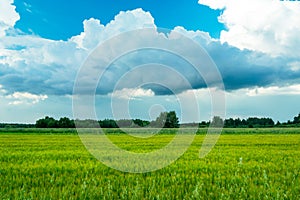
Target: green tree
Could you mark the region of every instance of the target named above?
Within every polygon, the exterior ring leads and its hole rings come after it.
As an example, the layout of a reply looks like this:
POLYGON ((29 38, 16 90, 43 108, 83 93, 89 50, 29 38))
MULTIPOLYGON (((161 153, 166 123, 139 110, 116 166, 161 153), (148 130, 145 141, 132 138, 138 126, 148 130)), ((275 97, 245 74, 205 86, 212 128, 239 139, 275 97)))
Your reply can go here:
POLYGON ((140 127, 145 127, 149 125, 151 123, 149 121, 138 119, 134 119, 133 122, 135 126, 140 127))
POLYGON ((166 119, 165 126, 163 127, 168 128, 179 128, 179 121, 175 111, 172 111, 167 113, 167 117, 166 119))
POLYGON ((120 119, 122 120, 118 120, 117 123, 118 127, 123 128, 128 128, 132 126, 133 125, 133 121, 129 119, 120 119))
POLYGON ((62 118, 60 118, 58 122, 58 127, 61 128, 73 128, 75 127, 74 122, 75 121, 68 119, 70 118, 64 117, 62 118))
POLYGON ((99 124, 101 127, 102 128, 118 128, 118 126, 115 120, 109 119, 103 119, 105 120, 101 120, 100 119, 99 124))
POLYGON ((161 112, 160 114, 152 124, 154 127, 163 128, 165 125, 167 116, 167 112, 161 112))
POLYGON ((219 116, 214 116, 212 121, 211 124, 212 127, 223 127, 224 123, 223 119, 219 116))
POLYGON ((160 114, 155 121, 150 124, 155 127, 166 128, 178 128, 179 126, 179 121, 175 111, 172 111, 168 112, 161 112, 160 114))
POLYGON ((299 112, 298 116, 294 117, 293 123, 296 124, 300 123, 300 114, 299 112))
POLYGON ((58 125, 58 121, 51 117, 47 116, 43 119, 40 119, 36 121, 36 127, 39 128, 56 128, 60 127, 58 125))
POLYGON ((36 121, 36 128, 47 128, 47 124, 45 119, 40 119, 36 121))

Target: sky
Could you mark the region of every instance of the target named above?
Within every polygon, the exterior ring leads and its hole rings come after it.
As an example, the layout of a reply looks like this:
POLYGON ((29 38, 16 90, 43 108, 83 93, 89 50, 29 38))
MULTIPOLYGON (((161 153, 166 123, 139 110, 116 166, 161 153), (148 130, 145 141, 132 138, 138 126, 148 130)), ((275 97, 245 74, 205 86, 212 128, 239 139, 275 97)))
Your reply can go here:
POLYGON ((110 118, 132 118, 153 119, 162 111, 176 110, 182 122, 190 122, 210 119, 215 113, 227 118, 267 117, 282 121, 292 120, 300 111, 300 22, 300 3, 295 1, 263 0, 241 1, 227 0, 189 0, 185 1, 131 0, 126 1, 80 0, 67 1, 57 0, 48 1, 32 0, 0 0, 0 122, 34 123, 38 119, 47 116, 58 118, 66 116, 72 118, 80 117, 89 118, 95 116, 99 119, 110 118), (84 106, 89 103, 93 104, 94 110, 84 106), (92 98, 85 97, 94 94, 92 98))

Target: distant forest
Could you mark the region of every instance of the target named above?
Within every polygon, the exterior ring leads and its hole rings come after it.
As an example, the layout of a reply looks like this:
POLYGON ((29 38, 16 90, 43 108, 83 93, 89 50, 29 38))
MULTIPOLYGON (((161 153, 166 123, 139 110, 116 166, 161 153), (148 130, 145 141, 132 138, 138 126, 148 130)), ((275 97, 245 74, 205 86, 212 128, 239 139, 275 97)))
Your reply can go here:
POLYGON ((189 127, 193 127, 198 126, 201 128, 203 128, 211 126, 215 127, 234 128, 261 128, 284 127, 300 127, 300 113, 291 120, 289 120, 286 122, 281 122, 277 121, 276 123, 270 118, 266 118, 250 117, 246 119, 242 119, 238 118, 235 119, 231 118, 223 120, 221 117, 216 116, 210 121, 203 121, 199 123, 189 123, 179 124, 179 121, 175 111, 171 111, 169 112, 162 112, 154 121, 150 121, 138 119, 123 119, 119 120, 107 119, 97 121, 89 119, 83 120, 75 119, 77 120, 70 119, 66 117, 63 117, 58 120, 48 116, 44 118, 37 120, 35 124, 20 124, 0 123, 0 128, 76 128, 95 128, 99 127, 106 128, 117 128, 121 127, 126 128, 153 127, 153 128, 160 127, 168 128, 189 127))

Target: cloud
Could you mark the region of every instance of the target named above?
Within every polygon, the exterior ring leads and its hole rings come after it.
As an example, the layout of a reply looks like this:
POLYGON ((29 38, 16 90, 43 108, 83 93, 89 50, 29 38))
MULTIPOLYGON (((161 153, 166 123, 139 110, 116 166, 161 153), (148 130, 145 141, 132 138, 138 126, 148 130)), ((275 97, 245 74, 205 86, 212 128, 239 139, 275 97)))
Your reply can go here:
POLYGON ((76 44, 78 48, 89 49, 95 48, 97 44, 101 41, 101 33, 105 27, 104 25, 101 25, 100 20, 94 19, 95 18, 91 18, 88 20, 84 20, 83 24, 84 30, 80 35, 72 37, 70 40, 76 43, 76 44))
POLYGON ((0 37, 4 36, 7 29, 14 27, 15 24, 20 18, 19 14, 15 11, 15 7, 16 8, 13 4, 14 1, 12 0, 1 0, 0 3, 0 37))
POLYGON ((105 26, 101 24, 100 20, 92 18, 88 19, 89 20, 84 20, 83 24, 84 28, 84 32, 77 36, 73 36, 70 40, 76 43, 79 48, 87 49, 91 49, 95 48, 98 44, 123 32, 144 28, 155 28, 154 19, 149 12, 146 12, 141 9, 136 9, 131 11, 125 11, 127 12, 122 11, 109 23, 105 26))
MULTIPOLYGON (((212 70, 207 65, 204 55, 195 54, 198 52, 194 46, 187 45, 185 35, 206 50, 216 64, 223 78, 227 90, 234 90, 245 88, 263 87, 275 85, 279 86, 299 82, 300 77, 299 62, 299 57, 280 56, 274 57, 270 54, 246 49, 242 49, 212 38, 207 33, 200 31, 189 31, 181 27, 177 27, 168 33, 159 32, 150 13, 139 9, 130 11, 121 12, 111 22, 104 26, 98 19, 91 18, 83 22, 84 31, 66 41, 51 40, 32 35, 17 34, 0 37, 0 83, 5 91, 10 95, 17 93, 25 93, 47 95, 72 95, 74 82, 78 71, 88 56, 98 45, 119 34, 138 29, 147 28, 153 29, 140 37, 130 34, 123 36, 122 41, 115 41, 102 53, 108 57, 115 55, 121 49, 147 43, 151 45, 159 42, 166 47, 172 47, 174 51, 186 53, 186 57, 197 59, 203 66, 202 72, 208 76, 207 81, 213 85, 214 78, 211 74, 212 70)), ((97 88, 97 93, 104 95, 112 93, 115 89, 123 92, 129 89, 141 88, 146 91, 150 90, 157 95, 168 95, 174 93, 180 93, 186 90, 206 88, 208 84, 189 62, 178 55, 161 50, 141 49, 116 58, 110 66, 106 66, 102 61, 95 63, 93 70, 85 72, 85 86, 89 88, 93 76, 102 71, 104 72, 97 88), (118 83, 118 88, 114 86, 118 83)), ((215 4, 214 8, 223 6, 215 4)), ((297 46, 293 51, 297 52, 297 46)), ((84 87, 82 92, 87 91, 84 87)))
POLYGON ((1 85, 0 86, 0 96, 5 94, 6 92, 6 90, 2 88, 4 87, 1 85))
POLYGON ((0 44, 4 47, 0 49, 0 77, 1 75, 0 83, 9 93, 20 92, 28 92, 36 94, 51 94, 62 95, 71 93, 75 76, 80 64, 89 53, 81 49, 77 49, 75 44, 71 42, 49 40, 29 35, 20 35, 18 36, 7 36, 0 39, 0 44))
POLYGON ((204 5, 206 5, 213 9, 224 9, 224 8, 226 5, 226 0, 199 0, 198 3, 204 5))
POLYGON ((5 97, 10 100, 9 105, 13 105, 30 104, 35 104, 41 101, 43 101, 47 99, 49 97, 46 95, 37 95, 26 92, 22 93, 20 92, 16 92, 14 93, 5 97))
POLYGON ((72 37, 67 41, 58 41, 41 38, 33 35, 6 35, 0 38, 0 83, 9 93, 20 92, 28 92, 36 94, 61 95, 68 95, 72 94, 74 81, 78 70, 91 51, 97 46, 99 42, 103 42, 114 35, 126 31, 145 27, 154 26, 154 20, 150 14, 140 9, 137 9, 132 11, 122 12, 114 18, 116 19, 105 26, 101 25, 100 21, 92 18, 84 21, 84 32, 77 36, 72 37))
POLYGON ((252 89, 246 89, 245 92, 248 96, 252 96, 275 95, 300 95, 300 84, 295 84, 297 85, 292 85, 280 87, 276 86, 268 87, 260 87, 252 89))
POLYGON ((23 5, 24 5, 27 12, 32 13, 32 5, 28 3, 24 2, 23 1, 23 5))
POLYGON ((155 96, 155 93, 150 89, 146 90, 141 88, 125 88, 121 90, 117 90, 115 91, 110 95, 114 98, 125 99, 125 100, 136 99, 142 97, 151 97, 155 96))
POLYGON ((300 70, 300 62, 298 61, 294 61, 296 62, 292 62, 288 63, 289 66, 291 70, 295 72, 299 72, 300 70))
POLYGON ((300 2, 294 1, 266 0, 254 0, 250 1, 242 0, 238 1, 232 0, 199 0, 200 4, 206 5, 213 9, 224 9, 218 21, 222 23, 227 27, 227 30, 222 31, 220 39, 222 43, 227 43, 241 49, 248 49, 263 52, 275 56, 282 55, 292 57, 300 57, 300 45, 299 47, 300 40, 299 36, 300 30, 300 25, 299 21, 300 17, 300 2))
MULTIPOLYGON (((300 72, 295 70, 299 65, 299 58, 291 58, 286 56, 278 57, 274 57, 268 54, 246 49, 242 50, 238 48, 214 39, 211 39, 208 34, 200 31, 188 31, 181 27, 178 27, 174 30, 192 39, 202 46, 208 53, 219 69, 225 85, 226 90, 234 90, 242 88, 254 87, 258 86, 261 87, 271 85, 284 85, 293 82, 299 82, 300 72)), ((202 88, 203 86, 192 85, 194 89, 202 88)), ((200 78, 194 77, 198 80, 200 78)), ((189 79, 193 81, 193 78, 189 79)))

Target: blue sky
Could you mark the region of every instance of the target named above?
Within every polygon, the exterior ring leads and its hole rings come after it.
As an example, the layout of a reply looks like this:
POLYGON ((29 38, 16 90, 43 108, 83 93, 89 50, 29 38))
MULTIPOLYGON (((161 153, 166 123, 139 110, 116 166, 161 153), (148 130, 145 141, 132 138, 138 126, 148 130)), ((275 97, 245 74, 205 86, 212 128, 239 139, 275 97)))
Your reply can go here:
MULTIPOLYGON (((104 61, 119 52, 133 46, 142 47, 147 41, 151 44, 171 48, 175 52, 180 52, 181 57, 166 51, 138 50, 119 57, 105 70, 96 88, 95 95, 96 115, 100 118, 124 118, 128 117, 148 119, 153 118, 162 110, 176 110, 179 114, 185 113, 184 121, 209 120, 212 116, 212 93, 222 92, 223 87, 216 81, 217 77, 206 55, 213 61, 225 87, 226 107, 226 117, 239 117, 262 116, 271 117, 275 120, 286 121, 300 112, 300 67, 300 22, 300 2, 295 2, 267 0, 239 1, 230 0, 226 1, 211 0, 187 1, 130 0, 126 1, 117 0, 109 1, 90 0, 84 1, 77 0, 69 1, 54 0, 50 1, 30 0, 26 1, 14 0, 0 0, 0 122, 16 122, 33 123, 38 119, 48 115, 58 118, 64 116, 73 117, 72 100, 88 91, 92 80, 98 80, 96 76, 104 67, 104 61), (84 65, 90 62, 91 54, 98 57, 98 64, 89 70, 80 73, 84 65), (130 31, 139 30, 146 27, 155 31, 143 34, 142 39, 126 33, 130 31), (203 65, 202 74, 198 74, 182 55, 203 65), (82 79, 80 94, 73 94, 74 83, 82 79), (158 27, 169 29, 165 35, 157 35, 158 27), (195 105, 191 101, 195 96, 201 113, 195 112, 195 105), (110 48, 107 52, 98 48, 106 45, 110 48), (122 42, 116 40, 120 34, 122 38, 122 42), (197 46, 201 47, 205 52, 200 52, 197 46), (167 86, 162 88, 158 83, 167 86), (185 107, 183 112, 181 105, 185 107)), ((84 104, 82 108, 82 117, 89 117, 85 110, 84 104)))
POLYGON ((163 1, 155 0, 130 0, 126 1, 122 0, 114 0, 110 1, 100 0, 88 0, 84 1, 80 0, 65 1, 57 0, 48 1, 32 0, 26 1, 16 0, 14 4, 18 7, 16 10, 20 13, 21 19, 17 22, 16 27, 27 33, 33 32, 43 37, 51 39, 60 39, 65 40, 83 31, 82 21, 86 19, 92 18, 100 19, 102 24, 106 25, 108 23, 121 11, 133 10, 139 8, 143 8, 144 11, 149 11, 155 20, 155 24, 159 27, 171 29, 177 26, 183 26, 189 30, 201 30, 209 32, 214 37, 219 37, 220 31, 224 28, 223 24, 219 23, 217 18, 222 10, 213 10, 206 6, 198 4, 197 0, 192 0, 183 2, 167 0, 163 1))

